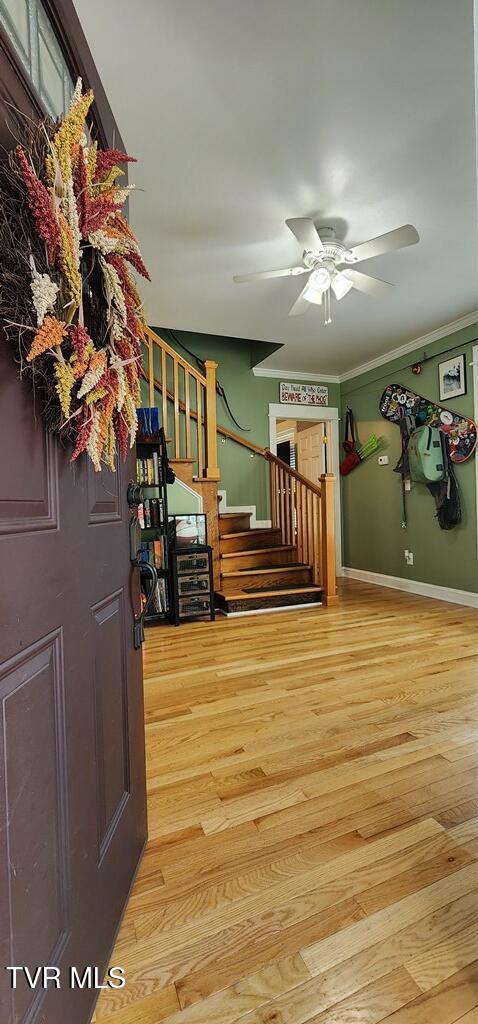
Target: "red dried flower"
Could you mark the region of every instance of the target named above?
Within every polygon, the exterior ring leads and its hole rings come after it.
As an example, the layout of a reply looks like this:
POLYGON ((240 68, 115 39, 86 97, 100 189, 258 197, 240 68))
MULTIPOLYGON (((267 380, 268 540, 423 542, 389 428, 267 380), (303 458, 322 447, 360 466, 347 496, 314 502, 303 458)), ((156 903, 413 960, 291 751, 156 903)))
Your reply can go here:
POLYGON ((85 237, 93 232, 102 228, 109 215, 117 209, 117 204, 111 200, 99 197, 89 203, 86 211, 82 228, 82 233, 85 237))
POLYGON ((129 275, 126 267, 124 261, 121 256, 115 253, 110 253, 105 257, 106 261, 114 267, 118 274, 124 292, 129 283, 129 275))
POLYGON ((139 253, 133 250, 131 250, 124 254, 124 259, 131 263, 131 264, 137 271, 141 275, 149 281, 151 280, 147 269, 139 253))
POLYGON ((95 180, 100 180, 107 175, 111 168, 117 164, 131 162, 136 162, 136 158, 128 155, 117 149, 107 149, 98 151, 96 163, 95 176, 95 180))
POLYGON ((121 458, 124 462, 128 456, 129 442, 129 430, 127 422, 121 413, 115 410, 113 414, 113 427, 118 443, 121 458))
POLYGON ((59 245, 60 232, 58 223, 53 212, 52 199, 49 192, 34 172, 21 146, 17 146, 16 152, 22 174, 27 190, 29 208, 34 218, 37 230, 41 238, 45 241, 47 248, 47 259, 50 264, 54 262, 59 245))
POLYGON ((125 299, 126 306, 131 308, 134 312, 140 304, 140 298, 135 284, 131 277, 124 260, 119 254, 111 253, 106 256, 106 261, 111 264, 117 272, 125 299))
POLYGON ((98 389, 106 388, 108 392, 116 397, 118 393, 118 376, 115 370, 111 368, 107 368, 103 373, 96 385, 97 390, 98 389))
POLYGON ((85 327, 77 323, 76 325, 70 326, 68 330, 68 336, 74 351, 77 356, 79 361, 83 361, 86 347, 91 340, 88 332, 85 327))
POLYGON ((91 433, 93 425, 93 416, 90 410, 85 405, 82 412, 78 418, 78 427, 75 445, 69 462, 75 461, 82 452, 86 449, 91 433))

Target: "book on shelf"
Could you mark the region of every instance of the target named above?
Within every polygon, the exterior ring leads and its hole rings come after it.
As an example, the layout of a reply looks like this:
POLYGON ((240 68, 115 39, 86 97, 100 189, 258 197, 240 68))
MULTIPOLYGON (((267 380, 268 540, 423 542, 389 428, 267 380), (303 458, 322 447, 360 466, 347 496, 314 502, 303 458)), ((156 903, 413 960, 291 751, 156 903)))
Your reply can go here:
POLYGON ((138 483, 147 486, 159 486, 163 483, 162 476, 162 464, 157 451, 147 458, 142 458, 138 457, 136 461, 136 474, 138 483))
POLYGON ((164 536, 157 540, 151 541, 141 541, 141 549, 140 560, 149 564, 160 570, 166 569, 165 544, 164 536))
POLYGON ((146 498, 142 504, 138 508, 138 518, 141 528, 155 528, 160 529, 163 525, 163 516, 164 510, 162 498, 146 498))

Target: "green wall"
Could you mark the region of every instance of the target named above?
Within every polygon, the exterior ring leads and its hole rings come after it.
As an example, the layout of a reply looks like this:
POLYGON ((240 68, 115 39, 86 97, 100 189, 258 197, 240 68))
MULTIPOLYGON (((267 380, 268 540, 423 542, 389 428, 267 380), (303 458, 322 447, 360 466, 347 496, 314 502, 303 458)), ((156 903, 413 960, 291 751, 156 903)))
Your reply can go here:
MULTIPOLYGON (((434 517, 435 509, 433 498, 422 484, 414 484, 407 496, 408 525, 405 531, 401 527, 401 479, 393 470, 400 455, 400 433, 398 427, 382 418, 379 412, 379 398, 388 383, 401 383, 438 402, 438 362, 451 356, 450 347, 466 355, 468 393, 449 404, 452 409, 473 417, 472 346, 478 336, 478 324, 427 345, 426 354, 433 357, 424 365, 421 376, 412 375, 411 365, 423 356, 423 349, 419 349, 339 385, 329 383, 329 406, 341 408, 341 438, 347 403, 352 406, 358 427, 359 440, 363 443, 372 432, 384 438, 383 453, 389 455, 389 466, 380 467, 375 455, 342 480, 343 564, 349 567, 478 592, 478 576, 475 477, 475 457, 455 468, 461 494, 463 511, 463 523, 452 531, 441 531, 434 517), (406 548, 414 552, 414 566, 406 566, 404 554, 406 548)), ((267 446, 269 442, 268 404, 279 402, 279 379, 254 377, 252 367, 268 353, 268 347, 264 343, 174 330, 175 337, 202 359, 214 359, 219 363, 217 375, 226 392, 233 412, 239 423, 250 430, 241 430, 232 420, 222 399, 218 398, 218 423, 259 445, 267 446)), ((256 505, 258 519, 269 519, 268 468, 260 456, 254 456, 231 440, 218 438, 218 455, 221 474, 220 488, 226 490, 228 505, 256 505)), ((193 361, 164 328, 157 331, 186 359, 193 361)), ((292 415, 292 407, 283 406, 285 415, 292 415)), ((294 381, 286 372, 283 379, 294 381)))
MULTIPOLYGON (((277 346, 268 346, 264 343, 174 330, 174 335, 203 360, 212 359, 218 362, 217 377, 226 392, 233 414, 242 427, 249 427, 248 431, 239 429, 230 416, 223 400, 218 398, 217 415, 218 423, 258 445, 269 446, 269 403, 279 403, 279 380, 253 376, 252 368, 259 358, 264 359, 268 348, 273 352, 277 346)), ((218 459, 221 473, 220 488, 227 491, 227 505, 256 505, 258 520, 270 518, 268 495, 268 467, 261 456, 254 456, 235 442, 218 437, 218 459)), ((187 361, 192 361, 190 356, 175 342, 167 329, 157 328, 159 334, 167 340, 187 361)), ((339 384, 329 384, 329 405, 339 407, 340 393, 339 384)), ((297 379, 285 372, 282 380, 295 383, 297 379)), ((284 416, 293 415, 293 406, 284 406, 284 416)))
MULTIPOLYGON (((456 353, 465 352, 468 393, 448 403, 452 410, 473 417, 473 384, 471 367, 472 343, 478 336, 478 326, 471 326, 427 346, 426 354, 434 357, 423 366, 421 375, 415 376, 409 367, 423 355, 423 348, 341 384, 342 424, 347 403, 353 408, 361 443, 372 433, 384 437, 383 453, 389 455, 389 466, 380 467, 375 455, 342 480, 343 562, 345 566, 471 591, 478 591, 478 571, 476 529, 475 457, 454 468, 462 499, 463 522, 452 531, 441 531, 434 517, 435 507, 434 500, 424 485, 412 483, 412 490, 407 496, 407 528, 401 528, 401 477, 392 471, 399 458, 401 449, 399 428, 381 417, 379 410, 380 395, 389 383, 400 383, 435 401, 439 400, 438 379, 438 364, 442 359, 440 354, 457 344, 456 353), (405 548, 414 552, 414 566, 407 566, 404 556, 405 548)), ((443 359, 451 357, 451 351, 443 359)))

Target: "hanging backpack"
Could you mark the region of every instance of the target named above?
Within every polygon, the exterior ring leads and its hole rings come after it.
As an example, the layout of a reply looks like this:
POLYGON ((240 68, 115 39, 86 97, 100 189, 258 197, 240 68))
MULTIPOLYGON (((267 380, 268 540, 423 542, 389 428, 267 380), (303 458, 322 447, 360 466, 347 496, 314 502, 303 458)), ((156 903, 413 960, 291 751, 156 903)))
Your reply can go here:
POLYGON ((442 448, 442 454, 445 471, 443 479, 438 482, 427 484, 428 489, 434 498, 436 506, 436 518, 441 530, 451 530, 461 522, 462 518, 460 495, 452 464, 450 459, 448 435, 440 430, 440 440, 442 448))
POLYGON ((360 458, 356 450, 355 430, 354 426, 353 413, 351 408, 347 406, 345 426, 345 435, 343 443, 343 447, 346 454, 340 464, 340 475, 344 476, 351 472, 351 470, 360 464, 360 458))
POLYGON ((446 462, 442 445, 442 432, 436 427, 424 425, 411 432, 408 444, 408 460, 410 476, 413 481, 426 484, 437 483, 445 478, 447 470, 446 462))

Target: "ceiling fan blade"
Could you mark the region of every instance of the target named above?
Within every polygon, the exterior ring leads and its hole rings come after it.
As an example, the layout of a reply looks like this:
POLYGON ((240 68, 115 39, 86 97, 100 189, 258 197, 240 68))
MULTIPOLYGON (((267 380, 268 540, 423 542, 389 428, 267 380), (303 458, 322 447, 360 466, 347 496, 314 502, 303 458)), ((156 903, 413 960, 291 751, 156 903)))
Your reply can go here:
POLYGON ((388 292, 394 286, 389 283, 365 274, 354 269, 348 269, 341 272, 349 281, 351 281, 354 288, 368 295, 375 297, 380 297, 388 292))
POLYGON ((309 272, 308 268, 301 266, 296 266, 291 268, 246 274, 242 275, 234 275, 233 280, 237 283, 243 283, 252 281, 291 276, 294 276, 309 272))
POLYGON ((286 219, 285 223, 294 235, 302 247, 304 251, 322 252, 324 247, 313 221, 309 218, 292 218, 286 219))
POLYGON ((419 241, 419 237, 418 233, 413 225, 408 224, 383 234, 375 238, 359 244, 348 250, 354 258, 354 262, 357 262, 372 258, 390 251, 415 244, 419 241))
MULTIPOLYGON (((310 307, 310 302, 305 299, 304 295, 307 290, 308 286, 308 280, 295 302, 290 309, 288 315, 293 316, 299 315, 305 313, 310 307)), ((320 299, 320 303, 315 304, 321 304, 321 297, 320 299)))

